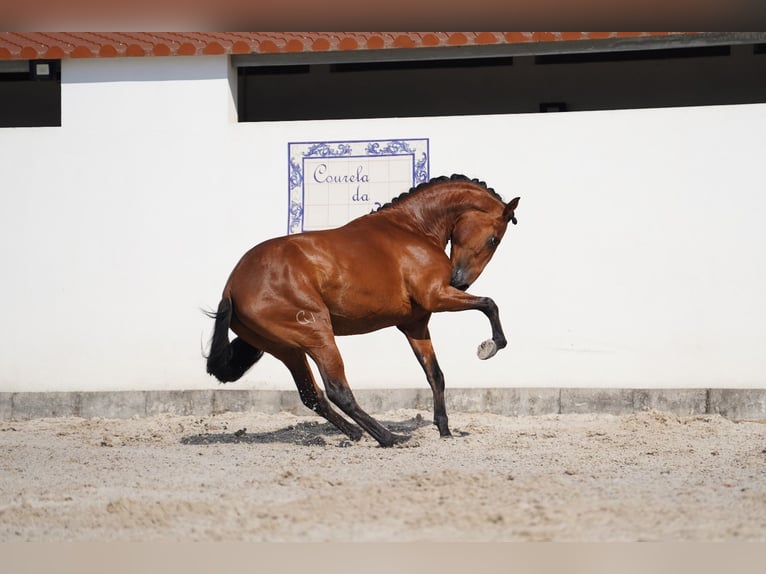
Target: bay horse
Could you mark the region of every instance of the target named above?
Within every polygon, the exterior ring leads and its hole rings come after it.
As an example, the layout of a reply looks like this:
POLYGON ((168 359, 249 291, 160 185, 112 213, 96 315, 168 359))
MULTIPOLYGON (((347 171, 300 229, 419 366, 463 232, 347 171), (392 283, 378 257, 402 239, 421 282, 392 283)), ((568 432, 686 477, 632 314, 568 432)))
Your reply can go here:
POLYGON ((207 362, 207 372, 222 382, 236 381, 267 352, 283 362, 290 371, 304 405, 323 417, 356 442, 366 431, 385 448, 410 438, 394 434, 359 407, 349 386, 334 336, 361 334, 395 325, 406 337, 433 391, 434 422, 442 438, 451 436, 444 400, 445 379, 436 359, 428 327, 431 313, 474 309, 486 314, 493 334, 478 347, 479 359, 488 359, 507 345, 495 301, 465 293, 486 266, 504 235, 509 221, 516 223, 515 212, 519 197, 507 203, 483 182, 460 175, 438 177, 409 190, 376 211, 353 220, 339 228, 301 233, 268 240, 250 249, 235 266, 225 286, 217 311, 208 315, 215 320, 207 362), (323 380, 326 397, 315 381, 306 356, 315 362, 323 380), (229 329, 238 336, 229 341, 229 329), (348 416, 351 422, 336 410, 331 403, 348 416))

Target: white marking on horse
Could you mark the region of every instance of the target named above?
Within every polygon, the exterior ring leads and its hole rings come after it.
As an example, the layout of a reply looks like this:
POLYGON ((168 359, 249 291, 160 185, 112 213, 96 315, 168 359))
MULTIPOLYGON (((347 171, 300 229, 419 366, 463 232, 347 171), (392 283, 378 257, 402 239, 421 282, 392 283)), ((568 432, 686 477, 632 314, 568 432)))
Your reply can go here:
POLYGON ((315 322, 316 321, 314 316, 311 312, 303 310, 299 310, 296 314, 296 320, 299 324, 303 325, 307 325, 315 322))

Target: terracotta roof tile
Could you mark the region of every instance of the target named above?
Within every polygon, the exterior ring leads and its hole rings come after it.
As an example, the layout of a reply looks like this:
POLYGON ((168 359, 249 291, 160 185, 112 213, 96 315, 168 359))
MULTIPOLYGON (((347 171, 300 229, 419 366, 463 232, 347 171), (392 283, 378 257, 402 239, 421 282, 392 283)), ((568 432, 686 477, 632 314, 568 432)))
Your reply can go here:
POLYGON ((178 32, 0 32, 0 59, 47 59, 169 56, 218 54, 259 54, 370 50, 522 43, 529 42, 552 42, 586 40, 595 41, 616 38, 650 37, 690 33, 644 32, 435 32, 178 32))

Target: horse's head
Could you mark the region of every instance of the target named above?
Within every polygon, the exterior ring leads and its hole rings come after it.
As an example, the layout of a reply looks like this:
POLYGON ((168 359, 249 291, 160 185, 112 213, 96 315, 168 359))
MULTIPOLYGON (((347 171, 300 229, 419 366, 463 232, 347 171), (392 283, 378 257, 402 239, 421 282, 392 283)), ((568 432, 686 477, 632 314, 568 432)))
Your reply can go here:
POLYGON ((458 289, 466 290, 478 277, 492 257, 496 249, 504 235, 509 221, 516 223, 516 219, 514 213, 520 198, 516 197, 503 207, 498 201, 498 209, 491 212, 474 210, 466 211, 458 217, 450 238, 450 258, 452 265, 452 274, 450 284, 458 289))

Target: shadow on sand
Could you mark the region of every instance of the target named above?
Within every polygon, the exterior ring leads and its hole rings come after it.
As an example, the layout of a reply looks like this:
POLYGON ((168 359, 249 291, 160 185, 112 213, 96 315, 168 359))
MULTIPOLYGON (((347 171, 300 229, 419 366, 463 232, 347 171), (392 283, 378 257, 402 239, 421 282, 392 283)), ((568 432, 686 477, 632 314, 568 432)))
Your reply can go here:
MULTIPOLYGON (((256 433, 247 432, 246 428, 241 429, 234 432, 208 433, 201 433, 183 437, 180 442, 185 445, 234 444, 244 443, 251 444, 283 443, 304 446, 322 446, 335 443, 338 447, 350 446, 354 443, 329 422, 305 421, 273 431, 256 433)), ((381 423, 394 433, 409 435, 419 428, 431 426, 431 422, 418 415, 410 419, 402 421, 381 421, 381 423)), ((467 433, 456 433, 461 436, 467 433)))

